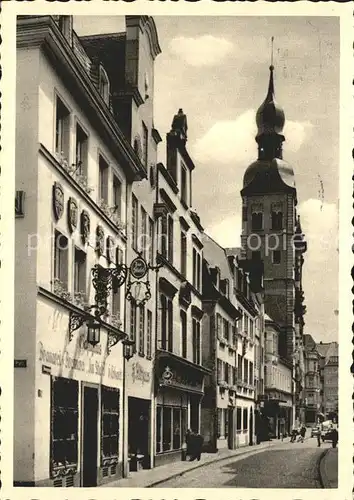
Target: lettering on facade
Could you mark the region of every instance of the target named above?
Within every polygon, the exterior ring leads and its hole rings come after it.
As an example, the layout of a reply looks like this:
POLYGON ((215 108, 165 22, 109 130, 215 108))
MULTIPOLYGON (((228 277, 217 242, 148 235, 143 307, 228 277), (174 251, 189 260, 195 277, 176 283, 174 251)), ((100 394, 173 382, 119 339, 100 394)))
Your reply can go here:
POLYGON ((112 365, 106 366, 104 362, 99 361, 85 360, 70 356, 66 351, 62 352, 58 351, 50 351, 45 348, 41 342, 39 342, 39 361, 71 370, 75 370, 88 373, 88 374, 97 375, 101 377, 107 375, 108 378, 116 380, 122 380, 122 372, 118 370, 112 365))
POLYGON ((177 387, 182 389, 184 388, 188 389, 192 389, 198 392, 202 392, 203 388, 201 381, 193 379, 193 378, 188 376, 188 374, 184 373, 180 373, 172 370, 169 366, 166 366, 163 371, 161 377, 161 385, 177 387))
POLYGON ((142 366, 137 362, 132 364, 132 376, 133 382, 137 381, 141 381, 142 383, 146 383, 150 382, 150 374, 148 371, 144 370, 142 366))

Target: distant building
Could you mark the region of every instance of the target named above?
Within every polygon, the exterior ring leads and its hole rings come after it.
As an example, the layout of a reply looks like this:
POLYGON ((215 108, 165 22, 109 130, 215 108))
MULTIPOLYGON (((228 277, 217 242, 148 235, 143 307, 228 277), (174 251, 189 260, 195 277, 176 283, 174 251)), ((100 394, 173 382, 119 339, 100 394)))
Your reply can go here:
POLYGON ((181 108, 173 118, 171 128, 167 135, 167 166, 158 163, 156 173, 156 196, 154 206, 154 217, 156 221, 158 261, 163 264, 156 277, 156 314, 157 318, 155 368, 155 429, 154 462, 155 466, 181 460, 181 450, 185 442, 187 429, 199 432, 201 428, 201 404, 204 394, 205 377, 210 374, 209 367, 202 361, 202 321, 203 315, 202 296, 203 228, 196 212, 192 209, 193 177, 195 166, 187 150, 187 118, 181 108))
POLYGON ((338 342, 323 343, 321 342, 316 344, 320 355, 320 363, 321 399, 322 411, 326 417, 330 417, 338 413, 338 342))
POLYGON ((304 312, 302 305, 301 270, 303 261, 302 254, 306 249, 306 245, 297 216, 297 195, 293 167, 283 160, 282 145, 285 139, 283 132, 285 121, 284 110, 275 102, 273 73, 275 68, 271 65, 267 96, 256 113, 258 155, 258 159, 247 167, 243 178, 242 199, 242 231, 241 240, 243 256, 252 261, 262 260, 264 264, 264 295, 265 311, 279 327, 279 355, 293 365, 293 377, 291 381, 291 393, 294 394, 292 421, 301 418, 300 409, 302 402, 303 366, 302 349, 302 316, 304 312))
POLYGON ((318 416, 322 411, 321 406, 321 392, 320 369, 320 356, 315 342, 311 335, 305 333, 304 338, 305 374, 305 384, 304 388, 305 396, 305 420, 306 424, 313 424, 317 422, 318 416))
POLYGON ((287 358, 282 358, 279 352, 279 336, 281 331, 278 324, 266 314, 265 322, 265 395, 262 407, 262 415, 268 419, 268 429, 271 437, 278 438, 282 435, 290 433, 292 422, 293 395, 292 393, 292 365, 287 358))

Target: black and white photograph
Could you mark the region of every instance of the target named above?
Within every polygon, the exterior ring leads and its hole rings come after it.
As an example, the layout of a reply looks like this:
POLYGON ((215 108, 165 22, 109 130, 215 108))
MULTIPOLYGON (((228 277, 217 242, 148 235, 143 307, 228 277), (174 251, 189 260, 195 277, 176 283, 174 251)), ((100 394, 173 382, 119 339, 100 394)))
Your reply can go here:
POLYGON ((345 18, 353 14, 346 7, 292 15, 258 13, 255 4, 247 15, 225 14, 219 6, 217 15, 192 15, 151 13, 140 4, 140 9, 101 9, 98 15, 68 6, 13 10, 12 68, 14 72, 13 157, 9 206, 14 202, 12 278, 1 278, 5 297, 7 284, 13 281, 13 347, 6 352, 13 368, 2 380, 11 379, 10 436, 13 477, 7 479, 10 498, 29 490, 24 497, 61 487, 63 499, 69 488, 89 488, 94 497, 107 498, 108 488, 166 488, 178 499, 178 488, 224 489, 295 490, 336 490, 327 497, 346 499, 352 489, 338 478, 352 479, 352 429, 350 260, 351 202, 351 145, 343 155, 344 120, 353 101, 343 77, 345 18))

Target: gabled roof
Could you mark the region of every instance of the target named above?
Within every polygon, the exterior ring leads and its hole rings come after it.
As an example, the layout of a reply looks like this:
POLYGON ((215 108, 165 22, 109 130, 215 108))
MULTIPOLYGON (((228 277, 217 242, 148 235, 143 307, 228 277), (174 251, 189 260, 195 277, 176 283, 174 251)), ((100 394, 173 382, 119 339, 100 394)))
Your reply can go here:
POLYGON ((203 250, 203 254, 205 259, 211 267, 218 267, 220 271, 220 279, 228 279, 231 286, 233 278, 225 249, 219 245, 216 241, 204 232, 202 238, 204 246, 203 250))

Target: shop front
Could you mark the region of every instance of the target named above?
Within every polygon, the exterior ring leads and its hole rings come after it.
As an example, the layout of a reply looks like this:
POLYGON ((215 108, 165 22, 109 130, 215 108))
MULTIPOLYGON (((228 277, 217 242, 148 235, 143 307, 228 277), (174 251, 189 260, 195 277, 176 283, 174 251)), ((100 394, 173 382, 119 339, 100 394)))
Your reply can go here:
POLYGON ((152 442, 153 430, 152 426, 153 404, 153 389, 152 362, 148 359, 137 355, 127 363, 126 368, 127 402, 127 440, 128 454, 129 472, 137 472, 142 469, 147 469, 153 466, 152 462, 153 454, 152 442))
MULTIPOLYGON (((85 325, 73 334, 72 339, 59 334, 67 327, 68 315, 62 314, 57 316, 55 327, 49 336, 46 331, 37 343, 36 356, 36 388, 37 396, 35 406, 34 436, 41 436, 35 440, 35 468, 34 485, 58 487, 81 486, 85 487, 96 486, 120 478, 122 474, 122 442, 120 436, 122 424, 121 411, 122 403, 123 363, 122 346, 119 342, 108 354, 107 345, 107 333, 102 329, 100 342, 94 347, 87 342, 87 330, 85 325)), ((42 303, 39 309, 40 325, 49 324, 42 319, 51 317, 52 309, 48 303, 42 303)))
MULTIPOLYGON (((278 391, 273 391, 268 395, 266 399, 261 402, 261 415, 266 428, 262 429, 264 434, 268 433, 268 438, 281 438, 281 436, 290 436, 291 428, 292 401, 291 394, 287 395, 278 391)), ((266 436, 263 435, 263 441, 266 436)))
POLYGON ((182 450, 188 428, 200 433, 200 407, 202 398, 204 394, 204 376, 211 372, 201 366, 197 365, 166 351, 158 351, 156 358, 156 409, 155 422, 156 426, 155 437, 155 466, 157 466, 182 459, 182 450))

